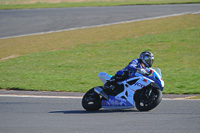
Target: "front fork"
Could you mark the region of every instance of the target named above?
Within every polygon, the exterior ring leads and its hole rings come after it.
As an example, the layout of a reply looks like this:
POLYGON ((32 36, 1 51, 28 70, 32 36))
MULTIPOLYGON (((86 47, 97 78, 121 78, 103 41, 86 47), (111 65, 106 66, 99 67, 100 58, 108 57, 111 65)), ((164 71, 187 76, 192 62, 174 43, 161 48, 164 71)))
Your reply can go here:
POLYGON ((152 88, 147 88, 146 90, 146 94, 148 98, 151 96, 152 88))
POLYGON ((147 99, 151 98, 152 94, 152 87, 150 86, 146 86, 148 87, 143 88, 143 90, 141 90, 142 92, 140 96, 141 98, 144 97, 142 98, 147 98, 147 99))

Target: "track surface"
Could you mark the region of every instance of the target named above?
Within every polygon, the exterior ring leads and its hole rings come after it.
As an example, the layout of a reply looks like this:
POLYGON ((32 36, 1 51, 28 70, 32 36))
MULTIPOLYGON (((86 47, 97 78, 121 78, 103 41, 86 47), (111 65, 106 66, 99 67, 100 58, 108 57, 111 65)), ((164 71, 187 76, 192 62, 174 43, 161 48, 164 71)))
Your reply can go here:
POLYGON ((125 110, 102 110, 95 112, 86 112, 81 106, 81 98, 75 98, 74 99, 68 98, 33 98, 11 97, 0 97, 0 129, 2 133, 61 133, 65 132, 72 133, 105 133, 115 132, 120 133, 124 132, 129 133, 173 133, 187 133, 192 132, 197 133, 200 129, 200 100, 163 100, 158 107, 151 111, 147 112, 139 112, 135 109, 125 110))
POLYGON ((120 22, 148 18, 163 16, 168 15, 184 13, 189 12, 200 12, 200 4, 182 4, 178 5, 176 4, 174 5, 146 5, 128 6, 106 7, 102 7, 66 8, 42 9, 35 9, 13 10, 0 10, 0 38, 29 34, 45 32, 62 30, 64 29, 68 29, 80 27, 91 26, 120 22))

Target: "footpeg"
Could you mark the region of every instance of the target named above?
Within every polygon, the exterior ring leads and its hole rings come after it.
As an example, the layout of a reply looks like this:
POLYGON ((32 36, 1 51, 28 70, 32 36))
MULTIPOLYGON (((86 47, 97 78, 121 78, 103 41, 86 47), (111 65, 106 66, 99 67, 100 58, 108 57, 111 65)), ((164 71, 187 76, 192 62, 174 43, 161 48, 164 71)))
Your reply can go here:
POLYGON ((94 90, 96 93, 102 96, 107 100, 109 99, 108 95, 103 91, 101 87, 95 87, 94 90))

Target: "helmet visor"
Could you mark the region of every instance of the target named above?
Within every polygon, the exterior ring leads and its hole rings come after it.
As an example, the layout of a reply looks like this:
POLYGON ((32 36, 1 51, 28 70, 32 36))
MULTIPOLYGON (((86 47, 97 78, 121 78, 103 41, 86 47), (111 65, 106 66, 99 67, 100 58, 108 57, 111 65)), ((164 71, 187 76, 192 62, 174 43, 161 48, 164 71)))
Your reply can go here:
POLYGON ((148 65, 148 67, 151 67, 154 61, 154 57, 152 56, 145 56, 144 60, 148 65))

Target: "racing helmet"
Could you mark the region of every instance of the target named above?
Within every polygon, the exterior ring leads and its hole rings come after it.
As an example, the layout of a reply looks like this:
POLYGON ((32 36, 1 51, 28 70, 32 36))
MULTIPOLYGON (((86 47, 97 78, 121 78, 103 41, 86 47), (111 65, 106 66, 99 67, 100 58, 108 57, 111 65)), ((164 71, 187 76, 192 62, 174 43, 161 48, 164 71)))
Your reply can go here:
POLYGON ((154 55, 150 52, 149 51, 145 51, 143 52, 139 55, 139 59, 141 59, 141 60, 145 65, 147 67, 151 67, 153 63, 154 59, 154 55))

